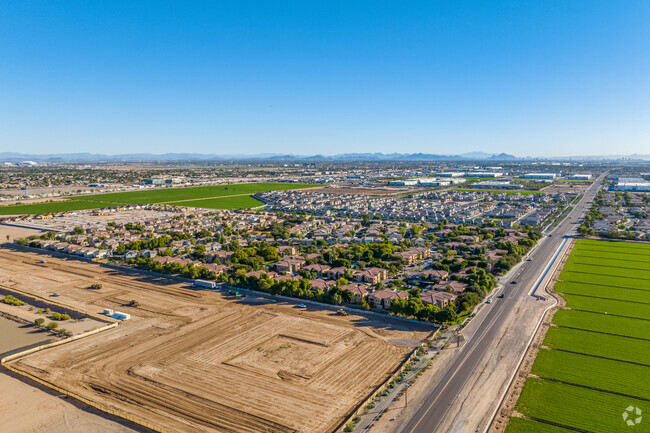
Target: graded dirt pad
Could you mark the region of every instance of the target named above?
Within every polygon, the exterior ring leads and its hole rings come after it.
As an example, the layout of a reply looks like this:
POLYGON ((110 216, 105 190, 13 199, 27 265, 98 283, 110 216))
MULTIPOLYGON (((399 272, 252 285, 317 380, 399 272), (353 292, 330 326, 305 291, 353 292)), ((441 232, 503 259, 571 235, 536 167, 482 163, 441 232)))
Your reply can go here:
POLYGON ((420 340, 429 333, 430 328, 409 323, 369 318, 353 314, 344 318, 329 310, 298 309, 289 304, 260 303, 249 305, 212 291, 194 290, 187 284, 138 272, 124 271, 72 259, 49 257, 46 265, 40 264, 41 254, 0 250, 0 282, 43 296, 54 291, 61 293, 58 302, 95 312, 108 308, 129 313, 133 318, 114 329, 12 361, 14 367, 90 399, 103 407, 143 420, 167 431, 268 432, 296 432, 315 433, 332 431, 348 413, 390 375, 413 348, 390 343, 399 340, 420 340), (140 301, 140 309, 124 306, 132 299, 140 301), (102 290, 88 289, 92 282, 103 282, 102 290))

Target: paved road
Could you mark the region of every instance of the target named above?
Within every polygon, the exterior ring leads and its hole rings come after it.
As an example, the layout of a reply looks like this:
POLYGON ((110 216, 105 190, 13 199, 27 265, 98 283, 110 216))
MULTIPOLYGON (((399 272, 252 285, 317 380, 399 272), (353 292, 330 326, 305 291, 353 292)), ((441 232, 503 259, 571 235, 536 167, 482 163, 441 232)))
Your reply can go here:
POLYGON ((528 295, 546 269, 567 235, 575 233, 580 219, 588 209, 605 175, 604 173, 585 192, 582 199, 562 222, 537 244, 529 255, 532 261, 525 261, 502 279, 504 286, 503 292, 505 299, 497 298, 487 311, 478 327, 477 331, 461 350, 438 381, 424 399, 422 405, 402 427, 399 433, 432 433, 437 431, 449 408, 459 395, 467 380, 480 362, 490 344, 499 336, 505 321, 520 298, 528 295))

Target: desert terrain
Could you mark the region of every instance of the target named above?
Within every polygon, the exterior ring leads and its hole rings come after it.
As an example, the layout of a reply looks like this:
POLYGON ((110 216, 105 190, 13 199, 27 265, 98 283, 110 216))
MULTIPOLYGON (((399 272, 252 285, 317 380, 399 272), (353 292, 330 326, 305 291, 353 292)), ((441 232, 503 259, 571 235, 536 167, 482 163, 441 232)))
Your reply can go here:
POLYGON ((292 303, 232 299, 219 292, 190 288, 188 283, 134 271, 122 270, 69 258, 47 256, 47 264, 39 262, 45 255, 0 248, 0 283, 42 296, 59 291, 58 302, 95 313, 107 308, 130 313, 132 318, 116 328, 12 361, 12 366, 94 402, 102 408, 143 421, 165 431, 274 432, 330 432, 345 420, 347 414, 393 372, 413 348, 402 344, 415 344, 429 334, 431 327, 362 315, 338 316, 333 311, 314 307, 299 309, 292 303), (125 306, 132 298, 142 303, 139 309, 125 306), (92 282, 104 283, 102 290, 88 289, 92 282))

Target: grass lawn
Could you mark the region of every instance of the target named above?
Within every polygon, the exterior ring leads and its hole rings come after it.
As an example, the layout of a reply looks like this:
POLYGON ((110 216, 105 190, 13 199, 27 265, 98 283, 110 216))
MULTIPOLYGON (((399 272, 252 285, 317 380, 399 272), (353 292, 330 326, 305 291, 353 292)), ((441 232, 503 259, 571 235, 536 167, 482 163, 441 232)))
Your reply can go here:
POLYGON ((591 296, 601 298, 614 298, 626 301, 633 301, 643 303, 650 304, 650 289, 636 289, 619 287, 615 287, 573 282, 562 281, 555 284, 555 291, 562 294, 570 294, 591 296))
POLYGON ((567 310, 563 309, 558 311, 553 318, 553 323, 559 326, 563 326, 600 332, 645 339, 650 339, 650 321, 602 314, 598 313, 586 312, 574 310, 567 310))
POLYGON ((505 433, 571 433, 571 430, 570 430, 536 421, 523 418, 515 417, 511 418, 505 431, 505 433))
POLYGON ((528 378, 516 406, 516 410, 525 415, 539 419, 551 421, 566 426, 585 430, 595 433, 628 433, 632 431, 648 431, 640 429, 635 430, 626 425, 621 415, 627 407, 631 405, 639 408, 646 413, 650 412, 650 403, 648 402, 593 390, 573 386, 534 378, 528 378))
POLYGON ((642 319, 650 318, 650 304, 644 304, 636 302, 598 298, 586 296, 565 294, 564 297, 567 301, 567 307, 575 310, 579 310, 611 314, 642 319))
POLYGON ((648 398, 650 394, 650 366, 643 366, 617 361, 555 350, 549 350, 541 349, 538 354, 532 369, 532 374, 542 377, 617 393, 644 398, 648 398))
POLYGON ((650 365, 650 341, 639 340, 620 336, 608 335, 575 329, 556 327, 551 327, 547 333, 544 342, 545 346, 556 349, 572 351, 581 353, 591 355, 650 365))
POLYGON ((208 199, 177 202, 167 203, 171 205, 193 207, 211 209, 246 209, 261 206, 264 204, 263 203, 249 196, 238 196, 234 197, 228 197, 208 199))

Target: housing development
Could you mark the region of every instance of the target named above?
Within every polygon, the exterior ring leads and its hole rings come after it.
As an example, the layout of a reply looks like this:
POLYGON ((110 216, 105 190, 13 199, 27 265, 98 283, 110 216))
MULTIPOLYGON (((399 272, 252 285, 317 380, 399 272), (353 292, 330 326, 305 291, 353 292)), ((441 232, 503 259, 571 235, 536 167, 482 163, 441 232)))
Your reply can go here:
MULTIPOLYGON (((617 347, 642 350, 646 313, 639 297, 645 289, 644 254, 648 232, 648 195, 616 190, 632 169, 642 174, 644 165, 619 167, 613 164, 561 164, 504 163, 497 168, 475 163, 470 170, 457 163, 404 164, 399 167, 368 163, 282 164, 259 162, 253 167, 225 166, 210 168, 201 162, 178 173, 160 165, 132 170, 127 183, 104 168, 96 168, 107 181, 99 187, 92 169, 63 164, 7 165, 0 172, 7 182, 1 220, 0 313, 11 320, 31 326, 39 337, 32 345, 5 347, 1 365, 19 380, 14 385, 54 391, 77 401, 76 426, 81 429, 98 413, 105 431, 325 432, 540 431, 618 431, 616 421, 596 421, 565 415, 562 403, 551 412, 538 413, 536 402, 566 394, 577 402, 597 399, 605 406, 625 401, 642 411, 647 392, 643 387, 625 392, 566 364, 616 369, 618 384, 646 374, 643 360, 571 346, 573 339, 619 338, 617 347), (29 169, 57 178, 80 169, 82 176, 70 176, 66 195, 51 194, 61 186, 42 184, 34 191, 29 169), (615 362, 637 362, 628 370, 615 362), (494 175, 495 182, 474 181, 494 175), (609 332, 622 325, 627 331, 609 332)), ((19 423, 29 430, 39 421, 18 413, 19 423)), ((59 407, 43 398, 42 404, 53 417, 59 407)))

